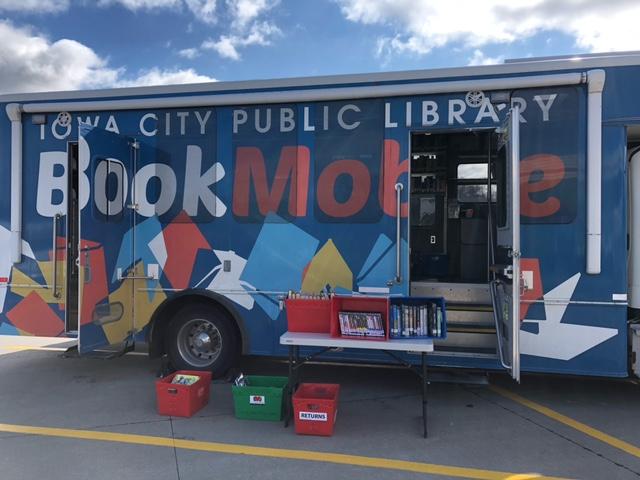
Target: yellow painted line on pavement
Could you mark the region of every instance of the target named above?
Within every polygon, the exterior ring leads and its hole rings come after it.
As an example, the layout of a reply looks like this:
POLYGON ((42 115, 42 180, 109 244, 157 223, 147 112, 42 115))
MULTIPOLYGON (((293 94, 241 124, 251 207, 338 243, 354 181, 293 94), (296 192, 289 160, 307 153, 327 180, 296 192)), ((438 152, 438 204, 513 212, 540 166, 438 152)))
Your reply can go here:
POLYGON ((631 444, 569 417, 503 388, 490 385, 490 389, 495 392, 552 419, 616 448, 636 457, 640 458, 640 448, 631 444))
POLYGON ((534 473, 514 473, 425 463, 354 455, 287 449, 273 448, 234 444, 176 439, 165 437, 97 431, 7 424, 0 424, 0 431, 13 433, 83 440, 103 441, 150 446, 175 448, 216 453, 319 462, 373 468, 482 480, 561 480, 557 477, 550 477, 534 473))

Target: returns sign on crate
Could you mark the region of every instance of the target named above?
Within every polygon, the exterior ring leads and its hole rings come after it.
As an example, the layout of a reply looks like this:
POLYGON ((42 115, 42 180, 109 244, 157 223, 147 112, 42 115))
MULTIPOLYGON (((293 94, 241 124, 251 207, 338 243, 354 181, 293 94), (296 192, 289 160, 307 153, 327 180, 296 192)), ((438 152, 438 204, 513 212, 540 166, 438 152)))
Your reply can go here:
POLYGON ((302 383, 293 395, 293 400, 295 431, 298 434, 309 435, 330 436, 333 434, 334 426, 337 415, 337 406, 339 390, 339 385, 335 384, 324 384, 302 383))

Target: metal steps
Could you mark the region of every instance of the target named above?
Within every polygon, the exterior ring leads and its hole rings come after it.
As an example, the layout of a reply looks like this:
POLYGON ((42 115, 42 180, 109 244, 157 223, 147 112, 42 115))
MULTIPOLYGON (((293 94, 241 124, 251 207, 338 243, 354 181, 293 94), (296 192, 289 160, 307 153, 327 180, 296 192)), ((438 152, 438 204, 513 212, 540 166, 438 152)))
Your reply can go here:
POLYGON ((480 325, 451 324, 448 328, 448 333, 466 333, 489 334, 495 334, 496 332, 495 327, 480 325))
POLYGON ((435 353, 441 355, 464 356, 485 356, 496 359, 497 339, 490 288, 488 284, 469 284, 430 282, 412 282, 411 287, 411 296, 431 296, 444 297, 446 301, 447 319, 447 340, 435 342, 435 353))
POLYGON ((471 312, 469 311, 478 312, 486 312, 493 313, 493 309, 490 303, 489 305, 482 304, 469 303, 459 302, 451 302, 447 301, 447 312, 452 311, 464 311, 471 312))

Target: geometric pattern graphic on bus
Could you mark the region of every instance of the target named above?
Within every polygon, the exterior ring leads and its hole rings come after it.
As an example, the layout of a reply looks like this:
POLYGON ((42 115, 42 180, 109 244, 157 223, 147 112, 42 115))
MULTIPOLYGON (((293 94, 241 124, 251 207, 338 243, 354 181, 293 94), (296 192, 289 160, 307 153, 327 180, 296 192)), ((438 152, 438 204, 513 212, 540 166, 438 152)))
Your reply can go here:
MULTIPOLYGON (((396 247, 396 243, 384 234, 380 234, 370 251, 360 271, 357 276, 357 282, 359 287, 375 287, 385 285, 392 277, 396 269, 396 261, 397 257, 396 247)), ((401 241, 401 251, 408 251, 407 241, 403 238, 401 241)), ((392 287, 390 292, 394 292, 397 287, 392 287)))
POLYGON ((538 259, 522 259, 522 272, 525 277, 525 284, 530 282, 531 289, 525 289, 522 298, 522 319, 520 334, 520 350, 522 354, 561 360, 570 360, 611 338, 618 334, 618 329, 596 326, 574 324, 562 322, 566 312, 571 306, 571 300, 581 277, 581 273, 576 273, 555 287, 543 294, 542 276, 540 270, 540 265, 538 259), (544 311, 544 319, 524 318, 533 302, 542 303, 544 311))
MULTIPOLYGON (((268 214, 252 249, 240 278, 254 287, 257 292, 300 290, 302 285, 302 272, 312 259, 319 244, 318 240, 294 224, 286 222, 274 214, 268 214)), ((257 294, 255 299, 259 306, 274 320, 280 315, 280 308, 276 298, 268 294, 263 295, 257 294)))
MULTIPOLYGON (((0 282, 5 284, 11 282, 13 264, 12 264, 10 256, 10 249, 5 247, 10 244, 10 238, 11 234, 10 230, 0 225, 0 244, 4 247, 0 249, 0 282)), ((35 260, 35 256, 29 243, 24 240, 22 242, 22 255, 28 259, 35 260)), ((4 287, 0 287, 0 313, 5 312, 5 302, 8 288, 3 286, 4 287)))
MULTIPOLYGON (((134 234, 134 228, 129 229, 124 235, 121 242, 117 259, 113 268, 113 272, 111 276, 111 283, 117 280, 118 269, 122 275, 125 275, 127 270, 133 266, 136 262, 141 261, 146 265, 155 263, 159 265, 160 273, 165 266, 167 254, 163 236, 162 235, 162 227, 156 216, 152 216, 136 225, 134 234), (134 238, 136 242, 135 254, 135 258, 132 250, 134 238)), ((147 288, 151 289, 154 285, 154 281, 146 280, 147 288)), ((154 295, 153 291, 148 291, 149 301, 153 300, 154 295)))
POLYGON ((32 291, 14 307, 7 313, 7 317, 16 329, 30 335, 53 336, 57 336, 63 333, 64 329, 64 322, 36 291, 32 291))
POLYGON ((47 287, 52 285, 53 269, 52 261, 45 262, 36 262, 38 269, 38 275, 42 276, 42 283, 30 276, 25 274, 20 267, 14 266, 12 273, 12 283, 11 292, 23 298, 34 292, 41 297, 46 303, 59 305, 62 311, 64 299, 60 292, 60 284, 61 272, 64 266, 58 261, 58 297, 54 297, 52 289, 47 287))
POLYGON ((350 292, 353 290, 353 274, 344 258, 340 253, 332 239, 329 239, 318 251, 303 272, 303 279, 301 288, 305 292, 316 293, 322 291, 327 285, 331 286, 333 290, 339 289, 350 292))
POLYGON ((247 310, 253 309, 255 303, 252 292, 256 290, 254 286, 247 282, 241 279, 242 274, 246 265, 247 261, 233 251, 215 250, 213 251, 219 263, 209 270, 203 278, 193 285, 193 288, 203 287, 210 291, 219 293, 247 310))
POLYGON ((181 212, 174 220, 163 228, 163 235, 167 256, 163 271, 172 288, 177 289, 184 289, 189 287, 194 264, 199 249, 211 250, 212 248, 198 227, 185 212, 181 212))
MULTIPOLYGON (((0 289, 0 305, 4 309, 7 293, 11 294, 17 302, 11 307, 6 308, 5 317, 19 334, 49 336, 58 336, 64 331, 64 296, 60 294, 60 280, 64 263, 60 257, 57 265, 58 289, 59 296, 55 297, 50 287, 53 283, 53 260, 36 262, 30 247, 23 241, 23 249, 25 245, 29 249, 22 252, 28 257, 21 265, 22 269, 14 265, 11 269, 11 287, 8 292, 6 288, 0 289), (22 270, 30 271, 30 275, 25 274, 22 270)), ((64 239, 57 238, 58 243, 64 239)), ((50 258, 53 252, 49 251, 50 258)))

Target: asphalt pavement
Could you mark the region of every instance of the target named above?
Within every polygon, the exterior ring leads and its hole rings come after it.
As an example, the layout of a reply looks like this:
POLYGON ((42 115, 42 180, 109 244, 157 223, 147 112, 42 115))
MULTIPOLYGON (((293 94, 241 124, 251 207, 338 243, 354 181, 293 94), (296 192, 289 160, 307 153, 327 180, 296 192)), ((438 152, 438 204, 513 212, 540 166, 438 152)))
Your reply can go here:
MULTIPOLYGON (((428 389, 429 438, 422 438, 420 383, 415 375, 402 369, 308 364, 302 372, 304 381, 341 384, 340 397, 334 435, 330 437, 300 436, 282 423, 235 419, 231 386, 226 379, 213 379, 210 402, 191 418, 164 417, 157 413, 155 383, 160 363, 138 353, 112 359, 63 355, 68 342, 20 337, 1 337, 0 344, 0 476, 1 480, 144 479, 234 479, 257 478, 284 480, 342 478, 393 479, 432 478, 524 479, 529 478, 640 479, 640 386, 637 381, 526 375, 518 386, 503 374, 467 377, 436 370, 428 389)), ((239 370, 248 374, 287 375, 286 362, 256 357, 243 358, 239 370)))

